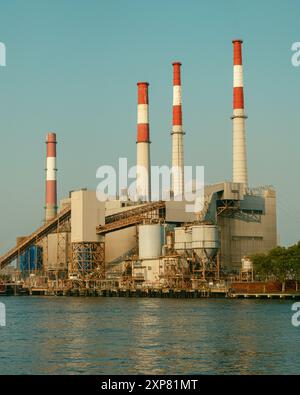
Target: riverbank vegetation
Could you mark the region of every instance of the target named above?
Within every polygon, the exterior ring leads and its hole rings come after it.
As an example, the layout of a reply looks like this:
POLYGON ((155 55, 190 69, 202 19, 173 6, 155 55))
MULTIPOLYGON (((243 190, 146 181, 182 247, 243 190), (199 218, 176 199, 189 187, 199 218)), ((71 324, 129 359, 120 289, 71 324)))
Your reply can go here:
POLYGON ((269 253, 264 254, 262 253, 253 255, 251 258, 254 266, 254 271, 257 276, 262 280, 275 279, 281 282, 282 286, 282 292, 285 292, 286 281, 290 280, 294 280, 296 283, 296 288, 298 291, 298 281, 300 281, 300 240, 298 243, 289 247, 277 247, 269 251, 269 253))

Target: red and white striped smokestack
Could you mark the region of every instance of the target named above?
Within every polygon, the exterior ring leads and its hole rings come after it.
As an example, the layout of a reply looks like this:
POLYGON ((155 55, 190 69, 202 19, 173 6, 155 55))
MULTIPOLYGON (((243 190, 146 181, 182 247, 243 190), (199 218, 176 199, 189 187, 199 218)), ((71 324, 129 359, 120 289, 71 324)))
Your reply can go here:
POLYGON ((138 90, 138 100, 137 123, 137 165, 136 188, 137 196, 139 200, 146 201, 151 201, 151 181, 150 158, 149 116, 149 107, 148 90, 149 82, 137 82, 138 90))
POLYGON ((183 136, 184 134, 182 124, 182 105, 181 82, 181 62, 174 62, 173 65, 173 126, 171 136, 172 134, 172 192, 174 197, 179 197, 183 196, 184 190, 184 163, 183 140, 183 136))
POLYGON ((243 76, 242 53, 242 40, 233 40, 233 51, 234 55, 233 60, 233 110, 233 114, 232 118, 233 122, 233 182, 242 183, 247 187, 248 183, 247 164, 246 139, 245 128, 245 120, 246 118, 244 108, 243 76))
POLYGON ((52 220, 57 214, 57 187, 56 170, 57 172, 56 165, 56 133, 48 133, 46 143, 47 154, 46 165, 46 205, 45 220, 48 221, 52 220))

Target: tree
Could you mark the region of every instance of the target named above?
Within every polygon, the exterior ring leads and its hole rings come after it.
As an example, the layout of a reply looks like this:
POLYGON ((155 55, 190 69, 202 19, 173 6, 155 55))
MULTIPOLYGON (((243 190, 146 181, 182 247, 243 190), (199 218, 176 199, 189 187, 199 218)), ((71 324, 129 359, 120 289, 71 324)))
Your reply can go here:
POLYGON ((298 243, 288 248, 289 259, 291 266, 291 274, 296 284, 296 291, 298 291, 298 283, 300 280, 300 240, 298 243))
POLYGON ((267 255, 262 253, 258 254, 256 254, 251 257, 251 261, 253 262, 254 268, 255 273, 256 273, 265 280, 267 278, 272 274, 272 269, 267 255))
POLYGON ((267 279, 271 276, 273 276, 281 282, 282 286, 282 292, 285 292, 286 286, 286 282, 288 279, 295 280, 296 282, 300 280, 300 241, 295 245, 291 246, 287 248, 283 247, 277 247, 271 250, 266 254, 257 254, 252 256, 251 258, 254 265, 255 272, 266 279, 267 279))
POLYGON ((291 269, 291 264, 287 251, 285 247, 276 247, 269 252, 268 257, 269 262, 270 260, 271 271, 274 276, 281 282, 282 286, 282 292, 285 292, 285 287, 286 281, 289 277, 291 269))

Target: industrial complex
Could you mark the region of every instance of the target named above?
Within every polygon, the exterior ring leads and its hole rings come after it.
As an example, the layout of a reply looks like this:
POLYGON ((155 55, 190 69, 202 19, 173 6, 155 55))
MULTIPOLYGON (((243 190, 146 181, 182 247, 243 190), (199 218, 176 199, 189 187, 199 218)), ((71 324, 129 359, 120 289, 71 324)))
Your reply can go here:
POLYGON ((210 290, 221 290, 227 280, 251 281, 253 277, 253 267, 249 257, 253 254, 268 251, 277 246, 276 191, 270 186, 250 188, 248 182, 246 133, 245 128, 246 118, 244 106, 242 50, 242 40, 233 40, 233 112, 231 117, 233 126, 233 167, 232 182, 219 182, 204 187, 204 205, 199 212, 187 212, 184 197, 185 182, 184 177, 184 140, 185 136, 182 119, 181 62, 173 62, 173 125, 171 133, 172 147, 172 157, 170 163, 172 167, 170 199, 155 201, 151 199, 151 175, 148 82, 138 82, 137 145, 136 201, 127 198, 126 194, 118 199, 98 201, 96 191, 83 189, 74 191, 58 202, 57 197, 56 133, 48 133, 46 141, 46 194, 45 223, 30 235, 18 237, 15 246, 0 258, 0 271, 13 267, 14 282, 34 291, 46 294, 60 293, 71 294, 92 292, 99 294, 115 290, 151 292, 155 291, 166 292, 180 290, 206 292, 210 290))

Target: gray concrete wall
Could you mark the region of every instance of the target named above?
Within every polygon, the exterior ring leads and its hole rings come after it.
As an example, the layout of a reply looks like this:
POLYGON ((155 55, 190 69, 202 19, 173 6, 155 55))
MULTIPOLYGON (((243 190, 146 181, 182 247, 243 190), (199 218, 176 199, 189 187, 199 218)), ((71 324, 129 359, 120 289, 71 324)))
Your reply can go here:
POLYGON ((132 225, 132 227, 106 234, 105 239, 105 258, 106 264, 116 259, 125 254, 130 250, 136 246, 136 227, 132 225))
POLYGON ((72 230, 71 239, 72 242, 96 242, 100 241, 100 237, 96 233, 96 226, 105 224, 105 202, 101 202, 97 200, 95 191, 80 190, 71 193, 71 226, 72 230))

